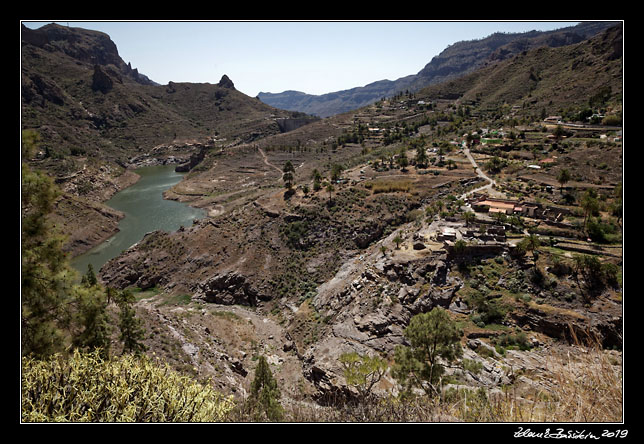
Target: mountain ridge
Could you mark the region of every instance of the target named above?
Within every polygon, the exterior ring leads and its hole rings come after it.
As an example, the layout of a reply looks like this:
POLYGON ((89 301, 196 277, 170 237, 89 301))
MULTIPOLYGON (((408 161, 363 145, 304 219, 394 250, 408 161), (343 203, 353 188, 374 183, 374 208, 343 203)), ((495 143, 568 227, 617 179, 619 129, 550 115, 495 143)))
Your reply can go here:
POLYGON ((298 91, 289 90, 279 93, 260 92, 257 97, 265 103, 278 108, 324 117, 342 113, 368 105, 384 97, 389 97, 404 91, 415 92, 427 86, 466 74, 486 64, 498 62, 528 49, 540 46, 556 47, 580 42, 615 24, 614 22, 583 22, 575 26, 562 28, 551 31, 529 31, 525 33, 496 33, 481 39, 457 42, 449 46, 436 56, 417 73, 394 80, 379 80, 366 85, 320 95, 313 95, 298 91))
POLYGON ((622 87, 621 81, 623 36, 621 26, 617 25, 590 39, 578 43, 554 48, 545 46, 522 52, 495 64, 490 64, 472 72, 444 82, 429 85, 416 93, 429 101, 445 98, 458 99, 459 103, 476 105, 479 110, 492 110, 515 106, 521 108, 524 113, 530 111, 535 114, 539 111, 546 110, 555 113, 581 106, 592 101, 594 96, 603 95, 604 105, 612 104, 621 114, 621 103, 622 87))
POLYGON ((119 68, 123 73, 139 83, 150 85, 159 85, 143 74, 139 73, 137 68, 132 68, 130 63, 125 63, 120 56, 116 45, 111 39, 108 34, 98 31, 81 28, 71 28, 51 23, 36 29, 31 29, 22 24, 21 29, 21 40, 26 43, 50 51, 59 50, 69 56, 82 62, 104 65, 112 64, 119 68))
POLYGON ((168 85, 159 85, 122 60, 114 43, 106 33, 80 28, 70 28, 52 23, 33 31, 22 24, 21 57, 21 72, 22 124, 24 129, 37 129, 41 134, 43 148, 47 150, 49 160, 80 152, 123 162, 141 150, 183 139, 206 139, 215 135, 232 140, 250 140, 261 135, 283 132, 277 119, 304 119, 301 113, 276 109, 236 90, 232 81, 225 74, 218 84, 202 83, 168 82, 168 85))

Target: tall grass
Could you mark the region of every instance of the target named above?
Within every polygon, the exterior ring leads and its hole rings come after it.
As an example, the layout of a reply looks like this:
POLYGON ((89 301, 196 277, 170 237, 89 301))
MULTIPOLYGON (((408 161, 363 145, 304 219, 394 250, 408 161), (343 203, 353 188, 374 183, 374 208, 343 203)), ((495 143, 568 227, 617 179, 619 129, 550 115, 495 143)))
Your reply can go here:
POLYGON ((371 190, 374 194, 382 193, 401 192, 410 192, 412 185, 410 181, 400 180, 381 180, 379 181, 373 181, 365 183, 365 187, 371 190))

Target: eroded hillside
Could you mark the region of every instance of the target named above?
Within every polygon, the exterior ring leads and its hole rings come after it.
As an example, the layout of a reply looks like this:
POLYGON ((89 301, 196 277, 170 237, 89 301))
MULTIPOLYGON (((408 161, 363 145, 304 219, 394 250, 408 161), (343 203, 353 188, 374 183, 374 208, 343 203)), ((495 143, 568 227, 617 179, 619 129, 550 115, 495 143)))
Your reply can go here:
MULTIPOLYGON (((243 398, 248 392, 258 358, 265 355, 283 390, 284 403, 311 402, 332 406, 357 396, 356 386, 347 383, 340 357, 348 352, 382 357, 389 369, 373 391, 380 395, 398 394, 401 387, 391 371, 397 346, 407 346, 405 330, 413 316, 443 307, 462 333, 459 342, 464 352, 442 378, 445 389, 483 388, 499 396, 509 386, 522 403, 533 403, 558 384, 548 359, 579 353, 583 344, 598 345, 613 375, 621 374, 622 324, 622 188, 621 89, 579 82, 571 95, 549 96, 555 76, 566 89, 575 67, 602 65, 613 82, 619 72, 621 55, 614 51, 622 33, 614 30, 590 42, 526 52, 462 79, 414 94, 397 95, 352 112, 287 128, 281 119, 298 119, 297 114, 267 114, 257 104, 239 111, 230 85, 145 85, 149 100, 195 124, 183 129, 186 140, 159 138, 135 154, 127 150, 127 167, 175 162, 190 173, 164 195, 205 209, 209 216, 175 232, 153 232, 99 270, 103 285, 136 290, 138 315, 145 321, 147 351, 184 371, 243 398), (539 86, 525 89, 499 80, 532 75, 539 86), (222 123, 199 119, 219 100, 222 123), (288 188, 283 173, 287 164, 293 165, 293 181, 288 188), (537 72, 545 54, 557 63, 537 72), (257 118, 232 119, 238 113, 257 118)), ((77 199, 82 169, 60 182, 77 199)), ((88 155, 64 159, 76 165, 90 165, 96 160, 88 155)), ((127 135, 130 121, 126 120, 122 132, 113 125, 102 134, 127 135)), ((128 178, 103 166, 104 177, 128 178)))

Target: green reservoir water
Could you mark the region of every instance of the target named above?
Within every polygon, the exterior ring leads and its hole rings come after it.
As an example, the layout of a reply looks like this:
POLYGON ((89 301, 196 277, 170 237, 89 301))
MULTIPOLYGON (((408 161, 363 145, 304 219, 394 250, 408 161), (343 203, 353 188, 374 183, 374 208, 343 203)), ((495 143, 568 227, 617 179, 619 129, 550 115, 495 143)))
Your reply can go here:
POLYGON ((185 173, 175 173, 173 165, 143 167, 135 172, 141 176, 135 184, 119 192, 105 203, 109 206, 126 214, 119 224, 119 232, 101 244, 89 251, 73 259, 70 264, 83 275, 87 271, 87 267, 91 262, 96 274, 105 263, 142 239, 146 233, 157 230, 161 230, 169 232, 178 230, 181 226, 190 226, 195 219, 199 219, 205 215, 203 210, 191 207, 183 203, 164 199, 163 192, 180 181, 185 173))

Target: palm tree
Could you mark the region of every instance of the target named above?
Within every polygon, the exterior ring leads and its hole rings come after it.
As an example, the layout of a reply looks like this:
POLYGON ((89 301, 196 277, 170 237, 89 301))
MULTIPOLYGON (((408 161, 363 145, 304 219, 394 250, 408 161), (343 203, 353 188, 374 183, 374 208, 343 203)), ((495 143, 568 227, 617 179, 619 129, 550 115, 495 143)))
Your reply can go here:
POLYGON ((408 159, 406 155, 406 152, 403 148, 400 153, 397 159, 397 162, 401 168, 402 171, 404 172, 409 163, 408 159))
POLYGON ((382 154, 379 159, 380 159, 380 167, 384 169, 385 168, 385 164, 387 161, 387 156, 384 154, 382 154))
POLYGON ((445 151, 443 147, 441 145, 438 150, 439 162, 439 166, 442 166, 443 162, 443 157, 445 153, 445 151))
POLYGON ((539 239, 537 235, 533 233, 531 233, 521 241, 526 251, 531 251, 533 256, 533 264, 536 269, 538 257, 538 249, 541 245, 539 239))
POLYGON ((326 184, 326 189, 329 194, 329 203, 331 202, 332 194, 332 193, 335 189, 332 183, 328 182, 326 184))
POLYGON ((563 190, 563 185, 570 181, 571 177, 569 170, 564 168, 559 173, 557 177, 557 180, 560 184, 560 191, 562 194, 563 190))
POLYGON ((467 133, 466 136, 466 143, 468 148, 471 147, 472 143, 474 139, 473 135, 471 133, 467 133))
POLYGON ((341 165, 337 164, 333 164, 332 166, 331 173, 331 181, 336 182, 340 179, 341 173, 344 169, 345 168, 341 165))
POLYGON ((556 140, 558 141, 559 140, 564 136, 566 132, 565 131, 561 125, 557 125, 557 126, 553 132, 553 136, 554 135, 556 140))
POLYGON ((587 190, 582 199, 580 203, 584 211, 584 223, 583 225, 585 231, 586 229, 587 223, 591 216, 599 210, 599 202, 596 197, 596 192, 592 190, 587 190))

